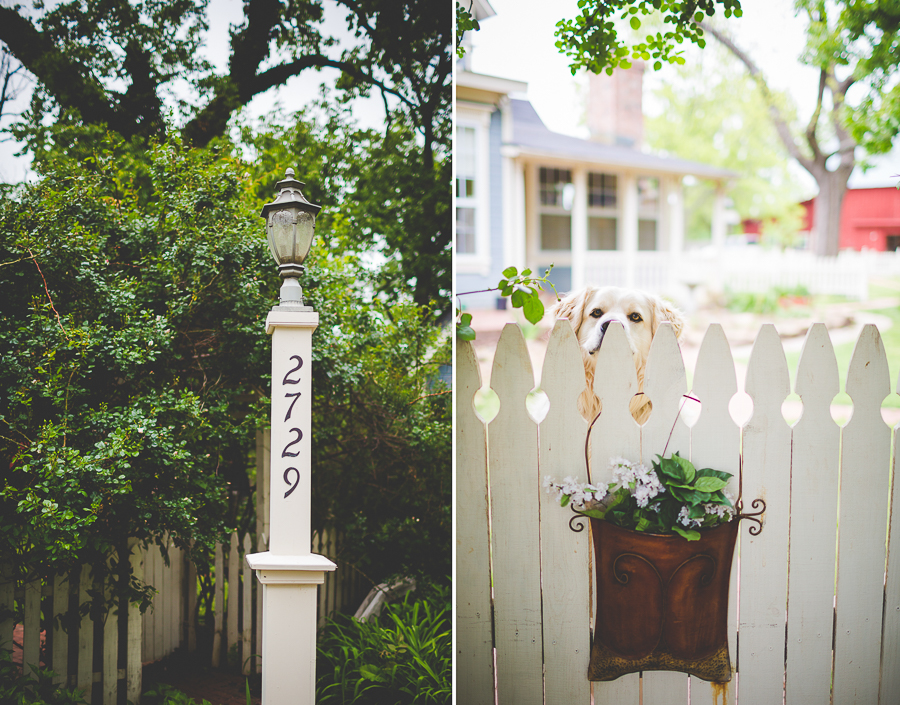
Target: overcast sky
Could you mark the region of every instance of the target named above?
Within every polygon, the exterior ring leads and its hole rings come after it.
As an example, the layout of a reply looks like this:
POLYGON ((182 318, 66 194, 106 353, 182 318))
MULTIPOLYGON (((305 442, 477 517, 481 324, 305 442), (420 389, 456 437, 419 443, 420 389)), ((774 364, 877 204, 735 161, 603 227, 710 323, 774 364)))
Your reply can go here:
MULTIPOLYGON (((577 0, 489 0, 497 15, 482 22, 480 31, 473 33, 472 71, 528 82, 528 97, 549 129, 586 138, 587 131, 583 121, 587 82, 584 74, 574 77, 569 72, 567 59, 555 47, 554 27, 560 19, 573 17, 578 13, 577 0)), ((737 43, 753 57, 772 87, 790 92, 804 121, 811 113, 815 105, 818 77, 815 70, 798 62, 805 43, 804 20, 795 16, 791 0, 748 0, 742 3, 743 17, 725 20, 725 24, 737 43)), ((891 159, 887 159, 864 177, 855 176, 856 185, 896 185, 897 179, 889 179, 889 175, 900 173, 900 164, 891 165, 891 159)), ((665 66, 657 72, 648 67, 645 76, 645 111, 652 113, 654 108, 650 95, 653 89, 673 68, 665 66)), ((814 181, 798 166, 797 176, 811 192, 815 191, 814 181)))

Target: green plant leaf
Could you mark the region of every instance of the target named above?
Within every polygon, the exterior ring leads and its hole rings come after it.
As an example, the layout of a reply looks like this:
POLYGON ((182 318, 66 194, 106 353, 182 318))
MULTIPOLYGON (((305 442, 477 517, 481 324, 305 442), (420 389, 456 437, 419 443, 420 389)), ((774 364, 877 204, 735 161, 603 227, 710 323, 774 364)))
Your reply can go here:
POLYGON ((699 532, 694 530, 686 530, 676 525, 672 525, 672 531, 680 535, 689 541, 694 541, 699 540, 701 536, 699 532))
POLYGON ((516 267, 510 266, 502 271, 503 276, 508 279, 516 276, 518 272, 516 267))
POLYGON ((465 325, 458 325, 456 331, 457 338, 461 340, 467 341, 471 341, 476 339, 476 331, 472 327, 465 325))
POLYGON ((529 295, 524 292, 520 290, 516 290, 512 292, 511 299, 512 306, 515 308, 519 308, 523 307, 529 295))
POLYGON ((544 306, 537 294, 532 294, 526 301, 523 308, 525 318, 534 325, 537 325, 542 320, 544 313, 544 306))
POLYGON ((694 488, 698 491, 702 492, 711 493, 722 489, 727 485, 727 481, 717 477, 710 477, 699 477, 694 484, 694 488))

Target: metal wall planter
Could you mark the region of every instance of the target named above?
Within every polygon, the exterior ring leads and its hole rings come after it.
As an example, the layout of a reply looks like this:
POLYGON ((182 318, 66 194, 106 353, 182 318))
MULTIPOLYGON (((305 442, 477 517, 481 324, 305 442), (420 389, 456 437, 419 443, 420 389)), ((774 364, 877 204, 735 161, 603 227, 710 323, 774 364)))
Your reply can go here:
POLYGON ((705 680, 722 683, 732 680, 732 672, 727 635, 729 586, 733 554, 740 521, 737 516, 733 521, 702 532, 699 541, 688 541, 677 535, 648 534, 622 528, 602 520, 590 519, 595 553, 598 601, 595 629, 588 674, 591 681, 610 681, 628 673, 657 670, 685 672, 705 680))

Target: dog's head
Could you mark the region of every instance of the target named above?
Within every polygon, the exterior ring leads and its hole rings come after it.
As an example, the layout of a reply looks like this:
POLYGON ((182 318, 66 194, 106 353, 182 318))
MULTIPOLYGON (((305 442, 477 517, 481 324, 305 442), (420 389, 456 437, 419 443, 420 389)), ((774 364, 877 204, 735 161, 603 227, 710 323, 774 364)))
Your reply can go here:
POLYGON ((615 287, 595 287, 589 286, 566 297, 555 307, 556 316, 567 318, 571 322, 582 349, 589 355, 594 355, 601 345, 610 322, 618 322, 623 325, 629 345, 636 357, 636 362, 639 367, 646 361, 652 339, 661 323, 667 321, 672 324, 676 337, 680 338, 684 325, 683 313, 664 300, 652 294, 615 287))

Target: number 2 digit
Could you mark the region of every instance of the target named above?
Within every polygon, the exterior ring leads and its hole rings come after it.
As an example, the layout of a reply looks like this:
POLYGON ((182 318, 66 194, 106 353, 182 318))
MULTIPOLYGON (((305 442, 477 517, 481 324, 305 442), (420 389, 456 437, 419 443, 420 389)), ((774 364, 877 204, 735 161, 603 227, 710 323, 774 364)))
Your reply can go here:
POLYGON ((292 384, 290 385, 298 384, 300 381, 299 377, 295 380, 289 379, 290 375, 298 371, 302 368, 303 364, 303 360, 297 355, 292 355, 289 359, 297 360, 297 365, 286 373, 283 380, 282 384, 292 384))
POLYGON ((288 449, 292 446, 300 442, 302 438, 302 431, 297 428, 293 428, 289 430, 296 433, 297 437, 292 441, 287 444, 283 450, 282 457, 298 457, 300 453, 299 451, 293 452, 288 452, 288 449))

